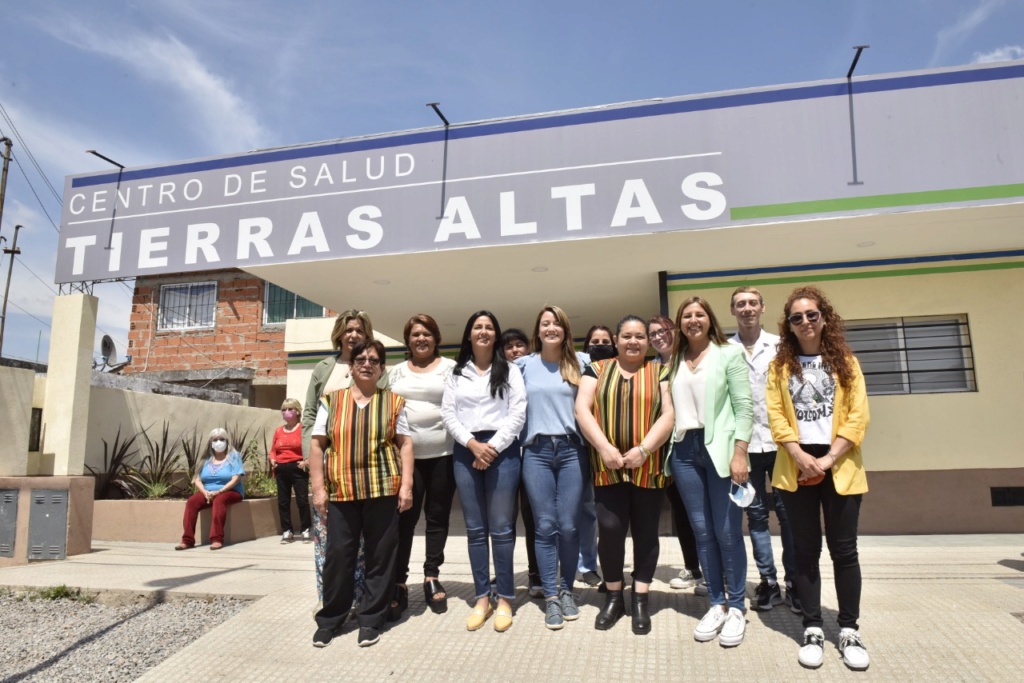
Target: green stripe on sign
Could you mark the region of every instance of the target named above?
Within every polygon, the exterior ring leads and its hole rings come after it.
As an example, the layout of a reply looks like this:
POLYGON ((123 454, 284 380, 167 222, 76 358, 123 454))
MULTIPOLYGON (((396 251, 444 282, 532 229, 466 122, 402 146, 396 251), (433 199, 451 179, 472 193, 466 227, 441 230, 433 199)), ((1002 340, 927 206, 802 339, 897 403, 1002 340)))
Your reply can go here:
POLYGON ((741 207, 730 208, 730 219, 737 220, 839 212, 881 208, 951 203, 1020 197, 1024 196, 1024 183, 1017 184, 878 195, 741 207))
POLYGON ((750 278, 743 280, 734 280, 672 285, 666 289, 673 292, 691 290, 729 288, 753 284, 762 285, 808 283, 828 281, 937 274, 1024 268, 1024 260, 1015 262, 1008 262, 912 269, 887 270, 824 274, 812 276, 802 275, 777 278, 750 278))

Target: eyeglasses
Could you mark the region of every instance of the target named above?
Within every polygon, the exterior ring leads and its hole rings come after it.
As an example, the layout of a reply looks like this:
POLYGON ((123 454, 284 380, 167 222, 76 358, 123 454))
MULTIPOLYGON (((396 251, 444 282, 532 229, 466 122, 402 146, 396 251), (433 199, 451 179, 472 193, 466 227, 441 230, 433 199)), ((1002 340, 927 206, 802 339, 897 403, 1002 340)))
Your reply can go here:
POLYGON ((662 337, 670 337, 672 333, 671 329, 667 328, 660 328, 651 331, 649 335, 650 339, 656 339, 662 337))
POLYGON ((805 316, 807 321, 811 323, 815 323, 820 319, 821 315, 820 311, 808 311, 805 313, 794 313, 788 317, 788 322, 792 325, 799 325, 803 323, 805 316))
POLYGON ((382 361, 377 358, 358 357, 352 360, 352 365, 367 365, 375 367, 381 365, 382 361))

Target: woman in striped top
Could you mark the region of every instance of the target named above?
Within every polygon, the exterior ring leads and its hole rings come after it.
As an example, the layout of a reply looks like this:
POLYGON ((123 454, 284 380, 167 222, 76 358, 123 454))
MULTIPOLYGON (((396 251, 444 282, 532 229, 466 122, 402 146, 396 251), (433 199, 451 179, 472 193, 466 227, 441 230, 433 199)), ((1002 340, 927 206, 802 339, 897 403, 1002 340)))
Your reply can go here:
POLYGON ((317 629, 313 640, 315 647, 327 646, 342 625, 352 604, 355 566, 361 534, 364 540, 366 554, 366 589, 358 612, 360 647, 377 643, 392 593, 398 538, 398 514, 411 506, 413 481, 413 449, 404 409, 405 399, 389 391, 376 389, 384 367, 385 349, 378 340, 363 340, 352 349, 353 386, 326 394, 321 399, 312 433, 310 465, 314 507, 328 520, 326 554, 323 576, 323 607, 316 613, 317 629))
POLYGON ((607 588, 606 603, 594 622, 598 630, 609 630, 624 613, 623 578, 626 531, 631 528, 634 548, 634 579, 632 605, 632 631, 640 636, 649 633, 651 625, 648 609, 648 592, 657 564, 659 549, 657 530, 667 477, 662 468, 663 448, 671 432, 674 416, 665 365, 646 360, 648 338, 644 321, 637 316, 626 316, 617 325, 616 344, 619 357, 589 364, 580 382, 576 403, 576 419, 589 444, 599 527, 598 553, 607 588))

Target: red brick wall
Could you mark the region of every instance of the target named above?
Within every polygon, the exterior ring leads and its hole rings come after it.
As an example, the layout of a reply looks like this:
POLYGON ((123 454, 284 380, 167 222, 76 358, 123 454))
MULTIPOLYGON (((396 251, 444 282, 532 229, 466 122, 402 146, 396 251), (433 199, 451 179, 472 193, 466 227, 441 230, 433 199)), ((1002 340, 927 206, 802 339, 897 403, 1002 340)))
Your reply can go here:
POLYGON ((253 383, 285 383, 287 361, 284 349, 284 325, 263 326, 264 281, 240 271, 219 271, 186 276, 142 278, 136 280, 129 327, 129 352, 133 357, 132 362, 123 372, 132 373, 249 367, 257 371, 253 383), (191 330, 157 330, 161 284, 218 281, 214 328, 191 330))

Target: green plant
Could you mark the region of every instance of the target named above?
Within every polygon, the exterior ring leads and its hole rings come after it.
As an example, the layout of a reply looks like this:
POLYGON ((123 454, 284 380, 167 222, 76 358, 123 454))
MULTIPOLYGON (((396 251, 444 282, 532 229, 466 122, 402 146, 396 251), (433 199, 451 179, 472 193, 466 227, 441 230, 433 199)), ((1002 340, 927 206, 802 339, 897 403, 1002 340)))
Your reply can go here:
POLYGON ((140 452, 134 446, 138 437, 145 434, 145 430, 123 440, 121 438, 121 429, 120 425, 111 445, 103 438, 104 452, 103 469, 97 469, 90 466, 86 466, 95 479, 94 484, 94 499, 99 500, 114 498, 113 493, 118 490, 128 493, 129 488, 124 480, 130 469, 130 461, 140 452))
POLYGON ((83 593, 80 588, 71 588, 63 584, 46 588, 35 589, 28 594, 29 600, 69 600, 89 604, 95 602, 95 596, 83 593))
POLYGON ((243 464, 246 470, 246 478, 245 485, 246 495, 252 497, 275 497, 277 493, 277 484, 268 456, 268 445, 266 441, 266 431, 261 431, 261 440, 254 437, 248 441, 243 452, 243 464))
POLYGON ((160 441, 156 441, 145 437, 144 443, 148 451, 137 468, 129 467, 124 477, 134 498, 149 498, 166 496, 174 490, 174 478, 179 466, 181 443, 180 439, 171 439, 169 435, 170 424, 166 419, 163 423, 160 441))
POLYGON ((205 454, 206 441, 196 424, 190 431, 186 430, 182 432, 180 439, 181 450, 187 464, 189 478, 193 477, 198 473, 198 469, 202 458, 205 454))

